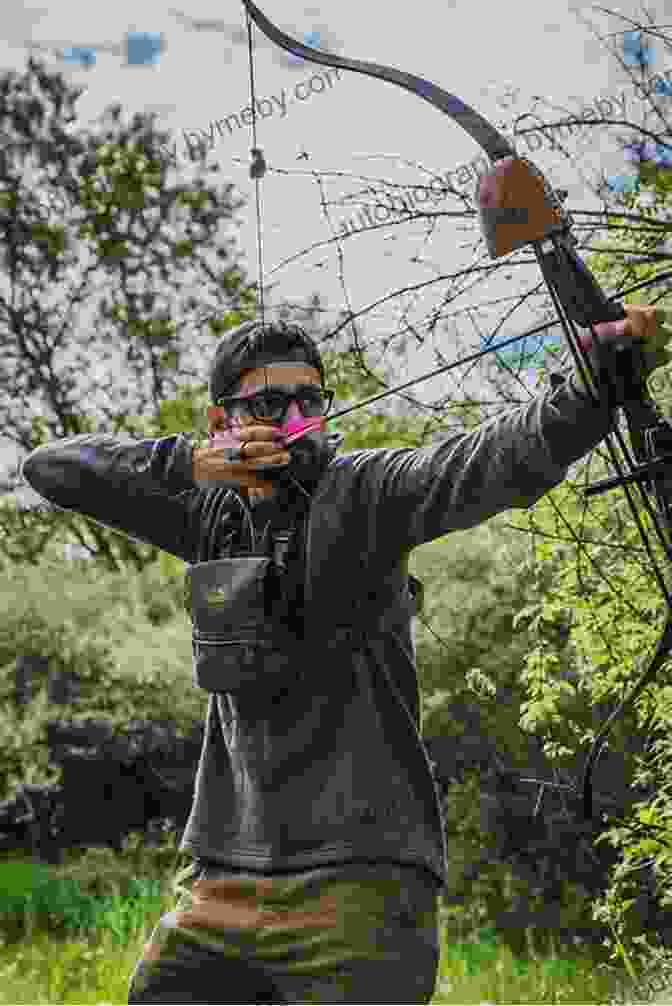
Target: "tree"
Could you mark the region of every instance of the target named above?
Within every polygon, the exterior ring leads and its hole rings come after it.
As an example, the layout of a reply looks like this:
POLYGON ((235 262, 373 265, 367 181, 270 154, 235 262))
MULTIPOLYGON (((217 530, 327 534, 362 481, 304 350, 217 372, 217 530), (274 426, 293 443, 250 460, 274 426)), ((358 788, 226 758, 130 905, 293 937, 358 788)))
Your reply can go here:
MULTIPOLYGON (((207 370, 218 334, 248 316, 256 301, 234 248, 235 213, 243 204, 230 183, 209 185, 204 165, 196 165, 189 179, 176 178, 168 162, 157 153, 168 137, 154 127, 154 117, 137 115, 124 124, 120 106, 110 106, 93 129, 77 125, 76 103, 82 92, 31 59, 24 74, 7 73, 0 82, 0 127, 3 137, 0 165, 0 417, 4 436, 26 452, 49 440, 97 431, 156 437, 194 425, 204 411, 207 370)), ((6 502, 0 509, 0 555, 34 564, 50 540, 64 530, 113 571, 129 560, 140 570, 157 552, 74 515, 44 511, 23 511, 6 502)), ((2 486, 5 492, 16 489, 15 471, 2 486)))

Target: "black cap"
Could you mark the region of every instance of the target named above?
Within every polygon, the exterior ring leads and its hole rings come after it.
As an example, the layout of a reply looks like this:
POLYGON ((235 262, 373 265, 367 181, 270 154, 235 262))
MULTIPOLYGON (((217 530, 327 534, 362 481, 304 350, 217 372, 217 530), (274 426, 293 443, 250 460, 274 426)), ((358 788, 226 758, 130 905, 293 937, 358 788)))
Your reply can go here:
POLYGON ((299 325, 282 322, 274 322, 263 325, 257 321, 247 321, 229 332, 222 338, 217 348, 212 366, 209 385, 211 401, 216 405, 221 397, 231 393, 245 372, 276 362, 294 362, 307 364, 318 370, 323 385, 325 381, 323 365, 317 346, 313 340, 299 325))

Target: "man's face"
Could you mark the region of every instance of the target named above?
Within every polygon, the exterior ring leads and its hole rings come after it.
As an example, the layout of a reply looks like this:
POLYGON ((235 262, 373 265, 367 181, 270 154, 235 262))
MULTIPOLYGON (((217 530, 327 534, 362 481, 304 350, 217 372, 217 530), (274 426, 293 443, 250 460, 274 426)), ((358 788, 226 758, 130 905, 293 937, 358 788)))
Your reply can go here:
MULTIPOLYGON (((276 388, 289 394, 306 386, 321 387, 320 373, 314 368, 306 364, 288 363, 273 363, 244 374, 236 389, 230 392, 230 397, 243 397, 272 388, 276 388)), ((208 427, 210 435, 225 426, 227 416, 224 407, 211 405, 208 409, 208 427)), ((247 426, 263 422, 246 413, 244 409, 238 413, 240 425, 247 426)), ((301 412, 296 402, 292 401, 283 422, 296 418, 301 418, 301 412)))

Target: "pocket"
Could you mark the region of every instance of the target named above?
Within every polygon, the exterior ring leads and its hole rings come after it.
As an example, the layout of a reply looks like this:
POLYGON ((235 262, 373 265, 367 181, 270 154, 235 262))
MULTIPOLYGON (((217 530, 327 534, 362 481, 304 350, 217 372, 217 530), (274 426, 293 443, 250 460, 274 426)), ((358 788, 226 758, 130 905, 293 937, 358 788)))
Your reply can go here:
POLYGON ((376 933, 379 940, 422 947, 432 955, 440 953, 439 904, 437 885, 428 871, 405 865, 390 866, 377 864, 370 867, 360 878, 354 877, 348 883, 358 883, 358 893, 345 901, 348 885, 343 885, 340 895, 344 911, 348 915, 350 935, 360 930, 376 933))
POLYGON ((190 567, 185 580, 190 584, 189 608, 192 620, 193 681, 197 686, 214 693, 234 693, 260 686, 276 691, 286 686, 296 675, 296 640, 274 616, 277 590, 270 558, 247 556, 201 563, 190 567))
POLYGON ((230 639, 215 634, 207 635, 194 630, 192 637, 193 667, 193 682, 199 687, 214 693, 228 692, 233 694, 261 686, 266 692, 269 688, 275 691, 287 686, 297 675, 298 665, 293 653, 293 640, 286 637, 273 641, 263 641, 258 638, 230 639))

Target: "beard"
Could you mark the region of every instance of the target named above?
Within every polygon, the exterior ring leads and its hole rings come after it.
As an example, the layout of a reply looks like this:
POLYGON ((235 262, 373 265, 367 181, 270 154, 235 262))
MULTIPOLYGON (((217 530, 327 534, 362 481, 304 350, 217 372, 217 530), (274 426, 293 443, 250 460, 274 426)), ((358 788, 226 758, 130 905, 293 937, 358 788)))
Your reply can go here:
POLYGON ((305 434, 287 446, 291 462, 284 468, 276 472, 265 472, 263 478, 271 482, 284 492, 312 496, 337 449, 334 443, 334 437, 341 442, 342 435, 330 435, 322 431, 313 431, 305 434))

